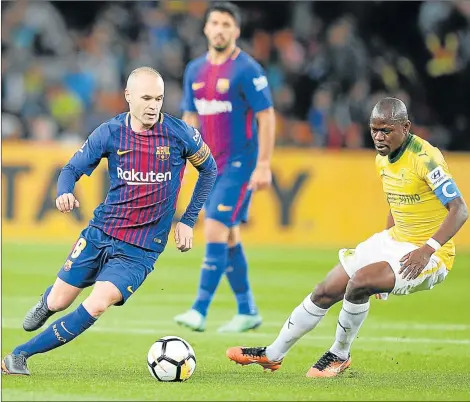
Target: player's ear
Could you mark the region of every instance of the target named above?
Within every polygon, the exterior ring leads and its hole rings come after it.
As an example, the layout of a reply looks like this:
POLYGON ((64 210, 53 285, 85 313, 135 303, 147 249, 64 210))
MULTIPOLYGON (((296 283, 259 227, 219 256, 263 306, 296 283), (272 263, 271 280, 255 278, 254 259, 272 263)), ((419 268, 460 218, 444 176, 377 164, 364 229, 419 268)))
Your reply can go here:
POLYGON ((128 90, 126 87, 125 92, 125 98, 128 104, 129 103, 130 105, 130 95, 128 90))
POLYGON ((240 27, 237 27, 235 34, 235 39, 237 40, 240 36, 241 32, 240 27))
POLYGON ((408 119, 404 125, 404 133, 407 134, 409 133, 411 127, 411 123, 408 119))

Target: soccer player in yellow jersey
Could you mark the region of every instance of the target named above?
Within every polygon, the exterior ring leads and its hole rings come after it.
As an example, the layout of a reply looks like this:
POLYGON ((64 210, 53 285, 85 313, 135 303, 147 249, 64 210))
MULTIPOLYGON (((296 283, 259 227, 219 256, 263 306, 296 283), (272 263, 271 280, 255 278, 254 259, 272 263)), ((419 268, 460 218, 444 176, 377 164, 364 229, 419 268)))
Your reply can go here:
POLYGON ((377 171, 381 178, 385 195, 390 207, 387 229, 374 235, 353 249, 342 249, 339 253, 340 262, 301 304, 292 313, 283 326, 276 340, 268 347, 233 347, 227 350, 227 357, 243 365, 256 363, 267 369, 278 370, 287 351, 304 335, 315 328, 333 304, 343 301, 337 325, 335 341, 331 347, 307 372, 307 377, 334 377, 351 365, 350 348, 369 312, 369 298, 373 295, 406 295, 419 291, 428 290, 444 280, 453 265, 455 250, 452 239, 468 218, 467 207, 440 151, 424 140, 410 133, 411 125, 404 102, 394 98, 385 98, 375 105, 370 120, 371 134, 377 151, 376 164, 377 171))

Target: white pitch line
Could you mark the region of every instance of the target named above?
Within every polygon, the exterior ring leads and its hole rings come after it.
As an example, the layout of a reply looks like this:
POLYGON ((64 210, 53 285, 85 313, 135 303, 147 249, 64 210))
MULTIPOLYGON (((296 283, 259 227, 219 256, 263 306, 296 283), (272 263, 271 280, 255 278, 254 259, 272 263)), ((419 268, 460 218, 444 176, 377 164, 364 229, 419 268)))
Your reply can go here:
MULTIPOLYGON (((356 341, 363 342, 381 342, 423 344, 443 344, 466 345, 470 345, 470 339, 453 339, 431 338, 408 338, 386 337, 374 337, 360 336, 356 341)), ((175 328, 168 328, 170 327, 154 329, 132 328, 94 327, 89 328, 91 332, 111 333, 122 334, 155 335, 157 331, 160 332, 169 333, 174 332, 175 328)), ((211 333, 210 336, 229 337, 238 335, 247 338, 273 337, 273 333, 253 332, 248 332, 241 334, 217 333, 211 333)), ((332 340, 332 336, 325 336, 312 334, 306 337, 321 340, 332 340)), ((8 325, 2 324, 2 329, 19 329, 19 326, 8 325)))
MULTIPOLYGON (((403 330, 426 331, 470 331, 470 325, 462 324, 427 323, 388 322, 366 323, 363 328, 375 330, 403 330)), ((167 325, 172 322, 171 319, 167 320, 132 320, 126 320, 126 325, 135 325, 139 327, 146 325, 153 328, 158 329, 167 325)), ((12 328, 20 328, 23 322, 15 318, 3 318, 2 322, 2 326, 9 326, 12 328)), ((275 328, 280 330, 283 324, 283 321, 263 321, 262 327, 275 328)), ((330 317, 325 317, 321 324, 321 327, 335 323, 337 320, 330 317)), ((212 320, 209 322, 213 325, 219 326, 227 323, 227 321, 221 320, 212 320)), ((119 324, 123 321, 106 318, 106 321, 111 324, 119 324)))
MULTIPOLYGON (((363 328, 373 330, 402 330, 425 331, 447 331, 451 332, 458 331, 470 331, 470 325, 465 324, 447 323, 422 323, 400 322, 366 322, 363 328)), ((149 326, 158 329, 162 326, 166 326, 170 323, 172 323, 172 319, 164 320, 147 320, 131 319, 126 321, 126 325, 135 325, 138 327, 149 326)), ((280 321, 263 321, 262 328, 274 328, 280 330, 286 317, 280 317, 280 321)), ((13 327, 21 328, 23 322, 16 318, 4 318, 2 320, 2 326, 9 325, 13 327)), ((327 325, 336 324, 336 318, 332 316, 326 316, 321 323, 321 328, 327 325)), ((211 325, 220 326, 227 323, 229 320, 210 320, 211 325)), ((119 324, 123 321, 119 319, 114 319, 108 316, 105 320, 111 324, 119 324)))
MULTIPOLYGON (((369 323, 365 322, 364 328, 374 330, 403 330, 426 331, 470 331, 470 325, 460 324, 448 324, 440 323, 434 324, 428 323, 416 324, 403 322, 375 323, 369 323)), ((280 330, 285 321, 263 321, 262 327, 273 328, 280 330)), ((166 326, 171 320, 151 320, 151 324, 155 326, 158 330, 158 326, 166 326)), ((323 328, 325 325, 336 324, 336 318, 327 317, 321 322, 323 328)), ((130 320, 125 322, 128 324, 141 324, 143 325, 148 324, 149 320, 130 320)), ((219 326, 227 323, 227 321, 214 320, 210 320, 211 325, 215 325, 219 326)), ((116 321, 114 322, 118 323, 121 321, 116 321)))

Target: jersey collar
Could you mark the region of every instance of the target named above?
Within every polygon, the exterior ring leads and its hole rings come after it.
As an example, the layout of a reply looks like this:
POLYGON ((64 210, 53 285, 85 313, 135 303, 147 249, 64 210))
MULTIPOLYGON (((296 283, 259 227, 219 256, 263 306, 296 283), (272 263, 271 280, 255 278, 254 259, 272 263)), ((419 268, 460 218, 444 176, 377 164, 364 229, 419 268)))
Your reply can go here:
MULTIPOLYGON (((130 123, 130 112, 127 112, 127 114, 125 120, 125 125, 128 127, 132 130, 130 123)), ((164 119, 164 114, 161 112, 160 111, 159 117, 157 121, 157 123, 162 124, 164 119)))
POLYGON ((241 53, 241 49, 237 46, 235 48, 230 54, 224 61, 224 62, 218 65, 212 64, 212 63, 209 58, 209 52, 206 53, 206 61, 212 66, 221 66, 228 62, 227 61, 231 60, 235 60, 239 55, 241 53))
POLYGON ((411 132, 410 132, 407 138, 400 148, 394 152, 394 155, 388 154, 388 159, 390 163, 394 163, 398 161, 401 157, 412 141, 414 136, 411 132))

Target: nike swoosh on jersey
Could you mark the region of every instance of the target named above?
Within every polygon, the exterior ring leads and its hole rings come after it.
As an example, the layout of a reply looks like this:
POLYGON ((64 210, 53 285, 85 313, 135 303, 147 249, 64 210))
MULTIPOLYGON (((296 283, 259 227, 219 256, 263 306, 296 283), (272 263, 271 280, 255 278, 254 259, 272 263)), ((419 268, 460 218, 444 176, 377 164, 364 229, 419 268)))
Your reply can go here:
POLYGON ((217 210, 221 212, 227 212, 232 210, 233 208, 232 206, 228 206, 221 204, 220 203, 217 207, 217 210))
POLYGON ((126 154, 130 152, 132 152, 132 150, 128 150, 120 151, 122 150, 117 150, 117 155, 120 156, 126 154))
POLYGON ((402 178, 398 177, 389 175, 383 172, 381 172, 380 176, 383 177, 387 177, 393 179, 399 180, 402 178))
POLYGON ((192 88, 193 90, 197 90, 202 88, 206 85, 205 84, 204 82, 200 82, 198 83, 194 83, 192 84, 192 88))
POLYGON ((132 286, 128 286, 127 289, 131 294, 133 293, 132 286))

